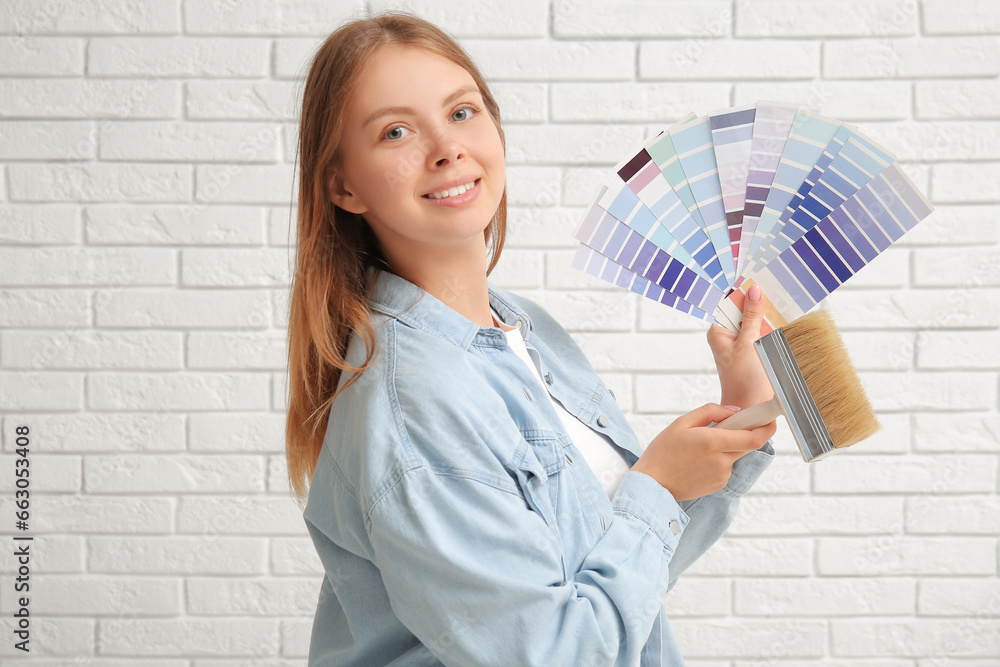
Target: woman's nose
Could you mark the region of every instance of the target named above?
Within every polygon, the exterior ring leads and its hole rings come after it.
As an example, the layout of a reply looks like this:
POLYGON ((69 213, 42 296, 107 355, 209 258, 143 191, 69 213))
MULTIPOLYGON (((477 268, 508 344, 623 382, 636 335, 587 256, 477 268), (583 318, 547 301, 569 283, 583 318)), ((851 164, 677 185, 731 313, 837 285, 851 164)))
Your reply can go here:
POLYGON ((436 131, 433 137, 429 155, 430 161, 437 167, 441 167, 465 157, 465 149, 454 133, 449 129, 441 129, 436 131))

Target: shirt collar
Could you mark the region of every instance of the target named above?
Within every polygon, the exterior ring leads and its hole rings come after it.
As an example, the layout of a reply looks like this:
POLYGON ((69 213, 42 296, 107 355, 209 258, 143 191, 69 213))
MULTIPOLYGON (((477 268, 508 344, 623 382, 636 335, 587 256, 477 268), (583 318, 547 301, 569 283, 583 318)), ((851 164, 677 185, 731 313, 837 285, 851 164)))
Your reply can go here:
MULTIPOLYGON (((506 345, 506 337, 503 331, 497 327, 481 327, 456 311, 412 282, 388 271, 369 266, 366 271, 366 280, 370 308, 395 318, 407 325, 446 339, 462 349, 468 349, 469 344, 506 345)), ((487 280, 490 304, 496 311, 507 326, 517 326, 527 343, 532 327, 531 319, 506 291, 497 288, 487 280)))

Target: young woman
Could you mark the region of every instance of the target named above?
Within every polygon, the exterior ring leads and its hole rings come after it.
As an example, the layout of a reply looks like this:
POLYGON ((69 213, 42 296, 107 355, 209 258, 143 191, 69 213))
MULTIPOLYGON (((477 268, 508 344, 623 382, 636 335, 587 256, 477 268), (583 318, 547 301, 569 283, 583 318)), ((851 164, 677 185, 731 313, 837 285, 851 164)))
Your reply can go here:
POLYGON ((538 304, 492 285, 487 279, 502 251, 506 224, 505 147, 498 106, 476 66, 456 43, 433 25, 411 16, 390 14, 349 23, 332 34, 318 50, 306 81, 300 128, 297 261, 291 298, 287 454, 291 486, 299 499, 307 498, 304 519, 325 569, 309 650, 309 665, 682 665, 661 602, 680 574, 726 530, 744 493, 772 459, 773 424, 747 432, 706 428, 740 408, 771 398, 770 388, 751 345, 759 335, 763 298, 749 305, 739 337, 714 326, 708 337, 721 377, 723 405, 707 404, 681 417, 642 448, 610 393, 566 331, 538 304))

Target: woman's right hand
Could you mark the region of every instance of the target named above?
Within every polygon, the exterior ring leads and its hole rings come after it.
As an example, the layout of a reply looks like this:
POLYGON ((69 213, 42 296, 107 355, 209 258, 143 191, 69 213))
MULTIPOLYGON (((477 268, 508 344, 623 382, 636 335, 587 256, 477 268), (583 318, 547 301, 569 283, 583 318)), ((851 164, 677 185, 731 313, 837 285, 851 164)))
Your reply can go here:
POLYGON ((717 404, 706 404, 678 418, 655 437, 631 469, 649 475, 669 491, 678 502, 708 495, 724 488, 730 477, 734 462, 749 452, 760 448, 775 434, 776 421, 752 430, 737 430, 717 429, 707 426, 713 422, 720 422, 733 414, 733 410, 717 404))

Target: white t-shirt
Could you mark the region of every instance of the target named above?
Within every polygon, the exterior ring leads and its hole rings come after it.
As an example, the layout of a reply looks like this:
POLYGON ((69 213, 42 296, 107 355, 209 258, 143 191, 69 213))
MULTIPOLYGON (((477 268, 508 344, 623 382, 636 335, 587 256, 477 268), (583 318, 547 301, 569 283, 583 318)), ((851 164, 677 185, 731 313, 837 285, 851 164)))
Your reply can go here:
MULTIPOLYGON (((586 462, 604 489, 609 499, 612 499, 622 479, 629 468, 623 454, 615 447, 566 410, 561 403, 552 397, 528 353, 524 340, 519 329, 505 331, 510 347, 529 368, 532 374, 546 392, 574 445, 582 454, 586 462)), ((494 309, 493 315, 498 321, 502 321, 494 309)))

